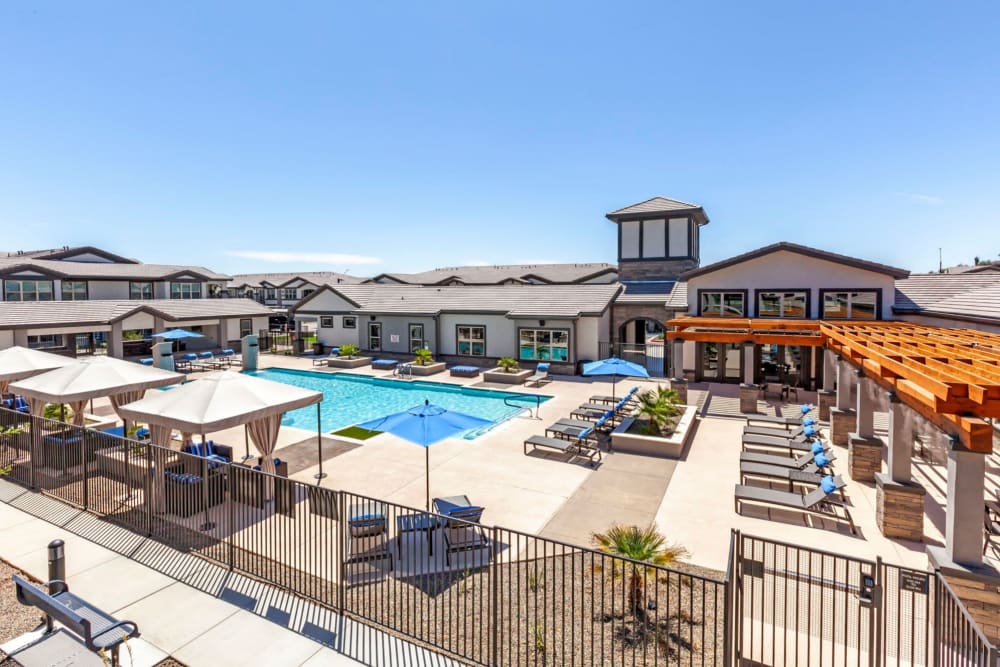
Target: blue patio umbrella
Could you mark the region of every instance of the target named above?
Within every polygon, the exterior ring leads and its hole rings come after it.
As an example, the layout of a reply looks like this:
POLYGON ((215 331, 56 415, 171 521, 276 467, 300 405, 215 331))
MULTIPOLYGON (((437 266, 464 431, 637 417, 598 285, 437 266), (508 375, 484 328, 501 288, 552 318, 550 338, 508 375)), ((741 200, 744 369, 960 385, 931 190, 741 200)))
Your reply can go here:
POLYGON ((442 440, 470 430, 490 425, 491 421, 431 404, 426 399, 424 405, 419 405, 404 411, 359 424, 364 429, 391 433, 425 448, 425 469, 427 509, 430 510, 429 467, 429 447, 442 440))
POLYGON ((162 332, 152 334, 152 337, 161 338, 165 340, 179 340, 189 338, 199 338, 204 337, 202 334, 183 329, 173 329, 162 332))
POLYGON ((583 369, 583 375, 588 376, 605 375, 609 375, 613 376, 612 393, 612 398, 615 398, 615 383, 617 376, 638 377, 649 377, 647 370, 641 365, 618 358, 613 357, 584 364, 583 369))

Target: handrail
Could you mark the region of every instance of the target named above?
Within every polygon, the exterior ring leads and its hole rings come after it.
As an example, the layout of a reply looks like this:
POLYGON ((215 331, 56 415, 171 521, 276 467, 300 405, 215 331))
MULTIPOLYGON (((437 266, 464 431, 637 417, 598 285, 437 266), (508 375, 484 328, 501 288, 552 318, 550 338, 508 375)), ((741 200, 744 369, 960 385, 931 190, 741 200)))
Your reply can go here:
POLYGON ((504 404, 510 407, 526 410, 529 412, 529 416, 534 419, 540 419, 539 413, 542 400, 540 396, 533 394, 526 394, 522 395, 509 395, 504 397, 504 404), (527 399, 535 399, 535 407, 533 413, 530 407, 510 403, 509 400, 523 400, 527 399))

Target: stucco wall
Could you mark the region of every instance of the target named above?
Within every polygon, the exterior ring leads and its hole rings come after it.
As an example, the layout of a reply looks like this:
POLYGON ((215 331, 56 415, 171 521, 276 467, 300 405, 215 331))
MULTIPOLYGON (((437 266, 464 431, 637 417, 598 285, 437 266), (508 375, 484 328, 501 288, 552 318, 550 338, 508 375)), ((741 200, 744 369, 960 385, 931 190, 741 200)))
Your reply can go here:
POLYGON ((127 281, 98 281, 92 280, 88 282, 88 296, 90 300, 130 299, 130 283, 127 281))
MULTIPOLYGON (((374 322, 382 325, 382 338, 381 351, 399 354, 410 354, 409 337, 409 324, 422 324, 424 328, 423 338, 435 354, 435 338, 434 319, 429 317, 376 315, 374 322), (397 341, 393 343, 393 336, 397 337, 397 341)), ((362 342, 361 349, 368 349, 369 339, 368 335, 369 325, 372 321, 369 316, 358 317, 359 337, 362 342)))
POLYGON ((0 349, 6 349, 14 345, 14 336, 12 331, 8 330, 0 330, 0 349))
POLYGON ((477 325, 486 327, 486 357, 517 357, 516 334, 516 326, 514 321, 501 315, 463 314, 444 314, 440 316, 441 337, 441 354, 453 355, 457 354, 457 325, 477 325))
POLYGON ((698 290, 748 290, 747 316, 756 317, 755 289, 809 290, 810 294, 810 318, 819 317, 822 309, 819 289, 877 289, 881 291, 882 319, 893 319, 891 309, 894 299, 894 279, 890 276, 800 254, 787 251, 779 251, 765 256, 753 259, 687 280, 689 314, 698 314, 698 290))

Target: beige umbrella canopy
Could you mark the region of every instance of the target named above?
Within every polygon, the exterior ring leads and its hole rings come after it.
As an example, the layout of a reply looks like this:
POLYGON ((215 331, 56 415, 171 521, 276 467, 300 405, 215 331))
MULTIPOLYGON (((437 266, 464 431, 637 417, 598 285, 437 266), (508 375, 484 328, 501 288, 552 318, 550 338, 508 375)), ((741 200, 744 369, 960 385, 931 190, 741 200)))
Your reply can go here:
POLYGON ((31 377, 58 368, 77 363, 76 359, 20 346, 16 346, 0 351, 0 393, 7 393, 9 383, 31 377))
POLYGON ((276 446, 282 416, 285 412, 321 402, 324 394, 232 371, 210 374, 169 391, 155 393, 133 403, 121 406, 119 411, 124 418, 149 423, 153 443, 166 447, 171 445, 170 435, 174 429, 187 433, 197 433, 202 435, 245 424, 251 438, 262 456, 262 470, 271 474, 275 472, 272 454, 276 446))
POLYGON ((117 413, 119 406, 139 399, 146 390, 184 381, 184 375, 111 357, 90 357, 67 366, 46 372, 11 384, 10 389, 26 397, 31 405, 32 414, 39 415, 47 403, 69 403, 74 410, 74 421, 78 426, 83 423, 82 409, 86 402, 95 398, 109 397, 117 413))

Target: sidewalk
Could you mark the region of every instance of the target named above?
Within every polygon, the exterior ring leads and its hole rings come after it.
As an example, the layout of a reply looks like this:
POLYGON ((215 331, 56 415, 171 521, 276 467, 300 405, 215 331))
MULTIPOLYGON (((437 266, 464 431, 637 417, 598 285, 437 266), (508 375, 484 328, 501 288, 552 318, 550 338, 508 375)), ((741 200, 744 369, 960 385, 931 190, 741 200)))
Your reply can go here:
MULTIPOLYGON (((0 557, 43 581, 47 578, 47 544, 53 539, 65 540, 67 580, 73 592, 120 618, 136 621, 143 636, 131 644, 137 666, 153 665, 169 655, 191 667, 243 667, 249 664, 265 664, 271 667, 344 667, 356 665, 411 665, 415 667, 453 667, 458 663, 266 585, 108 523, 57 501, 0 479, 0 557)), ((122 665, 129 667, 128 654, 122 650, 122 665)))

